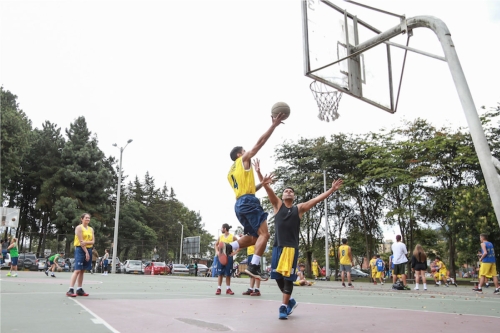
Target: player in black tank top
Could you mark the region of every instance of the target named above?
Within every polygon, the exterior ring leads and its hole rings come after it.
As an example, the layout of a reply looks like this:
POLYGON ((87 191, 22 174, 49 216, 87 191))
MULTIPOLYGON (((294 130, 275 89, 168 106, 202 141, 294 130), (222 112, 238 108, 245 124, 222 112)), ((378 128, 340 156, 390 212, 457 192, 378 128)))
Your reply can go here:
POLYGON ((274 180, 274 174, 263 177, 260 171, 259 161, 257 160, 254 165, 258 176, 269 197, 269 199, 274 209, 275 219, 275 242, 273 246, 273 253, 271 278, 275 279, 282 293, 282 304, 279 310, 279 319, 287 319, 288 315, 291 315, 298 303, 291 296, 293 289, 293 282, 296 278, 296 271, 299 243, 300 222, 301 216, 342 186, 342 180, 335 180, 329 190, 306 202, 294 205, 295 195, 293 188, 289 187, 284 189, 281 200, 276 195, 270 185, 274 180), (276 269, 281 256, 287 249, 285 248, 293 248, 295 253, 294 261, 290 270, 290 276, 285 276, 277 272, 276 269))

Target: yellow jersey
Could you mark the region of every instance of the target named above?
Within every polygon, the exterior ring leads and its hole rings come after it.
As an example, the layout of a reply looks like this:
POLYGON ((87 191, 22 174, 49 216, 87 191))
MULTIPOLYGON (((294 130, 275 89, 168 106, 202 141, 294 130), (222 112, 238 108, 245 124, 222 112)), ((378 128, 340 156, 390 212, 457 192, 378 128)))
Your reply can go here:
POLYGON ((219 238, 219 242, 228 243, 234 242, 233 241, 233 237, 234 238, 233 234, 229 234, 226 236, 225 234, 221 234, 219 238))
POLYGON ((342 245, 339 247, 340 263, 342 265, 352 265, 349 255, 349 246, 347 245, 342 245))
POLYGON ((253 245, 248 247, 247 248, 247 255, 249 256, 254 254, 255 252, 255 245, 253 245))
POLYGON ((237 199, 241 196, 248 194, 255 194, 256 190, 253 168, 250 164, 250 169, 246 170, 245 169, 242 161, 242 157, 238 157, 235 161, 231 167, 227 178, 235 194, 237 199))
POLYGON ((436 264, 439 268, 439 272, 444 272, 442 271, 446 272, 446 266, 442 261, 438 261, 436 264))
POLYGON ((370 262, 370 264, 372 272, 376 272, 377 271, 376 262, 377 259, 371 259, 370 262))
MULTIPOLYGON (((81 228, 83 241, 92 241, 93 239, 93 231, 92 227, 88 226, 86 229, 82 224, 81 228)), ((80 241, 78 238, 76 234, 75 233, 74 244, 75 247, 79 247, 80 245, 80 241)), ((86 248, 92 248, 93 246, 92 244, 88 244, 87 243, 86 248)))

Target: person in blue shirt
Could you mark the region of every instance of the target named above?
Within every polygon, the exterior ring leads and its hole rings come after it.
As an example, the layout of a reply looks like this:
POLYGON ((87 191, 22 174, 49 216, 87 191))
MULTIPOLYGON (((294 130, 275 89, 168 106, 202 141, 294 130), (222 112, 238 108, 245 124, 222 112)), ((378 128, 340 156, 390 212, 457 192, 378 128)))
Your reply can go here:
POLYGON ((482 295, 482 286, 488 279, 492 277, 495 285, 495 289, 494 294, 500 294, 499 286, 498 282, 496 264, 494 248, 492 243, 487 240, 487 234, 480 234, 481 248, 482 256, 478 258, 481 263, 479 273, 479 282, 477 287, 472 290, 482 295))
POLYGON ((384 283, 383 279, 384 275, 384 261, 381 259, 379 253, 376 257, 375 265, 377 270, 375 278, 378 278, 382 286, 384 283))

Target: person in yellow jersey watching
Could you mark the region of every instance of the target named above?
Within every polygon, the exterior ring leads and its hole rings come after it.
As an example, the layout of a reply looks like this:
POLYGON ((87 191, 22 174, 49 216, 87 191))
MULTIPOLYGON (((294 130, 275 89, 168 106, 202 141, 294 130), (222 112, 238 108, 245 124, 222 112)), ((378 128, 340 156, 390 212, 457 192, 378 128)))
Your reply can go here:
POLYGON ((374 285, 376 285, 377 271, 376 263, 377 259, 376 255, 374 254, 372 258, 369 263, 370 265, 371 271, 371 275, 374 285))
POLYGON ((342 244, 339 248, 340 267, 340 271, 342 283, 342 287, 346 287, 345 282, 345 274, 346 272, 348 283, 348 287, 353 288, 351 280, 351 270, 353 261, 351 247, 347 244, 348 242, 346 238, 342 238, 342 244))
MULTIPOLYGON (((222 279, 224 275, 226 278, 226 294, 230 295, 234 295, 234 293, 230 287, 231 276, 233 265, 233 256, 237 251, 233 252, 235 253, 230 253, 227 257, 227 262, 223 265, 219 260, 217 264, 218 282, 218 287, 215 294, 220 296, 221 292, 222 279)), ((220 244, 224 245, 232 242, 237 240, 237 237, 228 232, 232 227, 226 223, 223 224, 221 229, 222 233, 216 243, 215 248, 218 249, 220 244)))
POLYGON ((84 212, 81 216, 81 224, 75 228, 75 236, 74 240, 75 252, 74 271, 71 277, 69 291, 65 294, 69 297, 84 296, 90 296, 82 288, 84 273, 87 270, 91 270, 92 266, 92 249, 95 241, 93 228, 89 226, 90 220, 90 214, 84 212), (75 294, 74 287, 75 283, 77 283, 77 289, 75 294))
POLYGON ((312 270, 315 280, 317 280, 319 275, 319 271, 321 268, 318 263, 316 259, 314 259, 311 265, 312 270))
POLYGON ((227 179, 236 196, 235 211, 236 215, 243 228, 243 237, 228 244, 219 243, 220 247, 217 250, 219 260, 224 266, 227 262, 228 254, 241 248, 245 248, 255 244, 255 251, 251 263, 249 263, 245 272, 255 278, 265 281, 269 279, 269 274, 260 270, 260 261, 270 237, 268 228, 267 219, 268 213, 264 212, 259 200, 255 195, 256 191, 262 187, 262 184, 255 185, 254 172, 251 160, 263 146, 274 131, 276 127, 280 125, 285 116, 282 112, 280 114, 272 119, 272 123, 270 127, 258 140, 254 147, 250 151, 245 151, 242 146, 237 146, 232 149, 230 153, 230 157, 233 162, 228 174, 227 179))
MULTIPOLYGON (((260 289, 259 291, 260 285, 260 280, 250 276, 250 286, 247 291, 246 291, 241 294, 245 295, 256 296, 261 296, 260 289)), ((247 264, 251 262, 253 255, 254 255, 255 247, 254 245, 247 247, 247 264)))

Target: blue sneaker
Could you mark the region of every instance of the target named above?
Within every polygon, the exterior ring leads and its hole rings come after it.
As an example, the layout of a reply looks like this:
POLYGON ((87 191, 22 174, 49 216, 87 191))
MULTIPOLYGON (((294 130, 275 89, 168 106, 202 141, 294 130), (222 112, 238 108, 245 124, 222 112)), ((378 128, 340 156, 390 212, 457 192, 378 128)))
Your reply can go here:
POLYGON ((287 315, 291 315, 293 311, 298 305, 298 304, 294 299, 290 299, 287 307, 287 315))
POLYGON ((288 315, 287 314, 287 307, 283 305, 281 307, 280 305, 279 312, 279 318, 280 320, 284 320, 287 319, 288 315))

